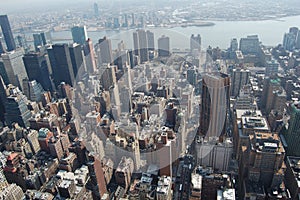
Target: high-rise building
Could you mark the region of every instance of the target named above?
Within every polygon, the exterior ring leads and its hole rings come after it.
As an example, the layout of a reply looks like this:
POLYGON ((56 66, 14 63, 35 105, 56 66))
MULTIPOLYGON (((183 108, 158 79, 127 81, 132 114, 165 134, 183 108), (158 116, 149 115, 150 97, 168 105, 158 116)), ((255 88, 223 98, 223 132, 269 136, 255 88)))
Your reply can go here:
POLYGON ((285 33, 284 35, 283 42, 283 46, 285 50, 292 51, 295 46, 296 38, 296 36, 292 33, 285 33))
POLYGON ((29 127, 29 120, 31 117, 31 113, 29 109, 28 111, 27 105, 27 101, 28 101, 25 95, 16 87, 13 87, 9 88, 9 93, 10 95, 6 98, 5 107, 5 111, 6 111, 5 115, 5 119, 6 123, 11 127, 13 123, 17 123, 21 126, 27 128, 25 127, 29 127))
POLYGON ((200 134, 206 137, 213 137, 211 136, 219 137, 225 134, 226 129, 227 117, 229 106, 230 78, 228 75, 220 73, 222 74, 207 74, 203 77, 202 84, 202 98, 201 105, 200 128, 200 134))
POLYGON ((158 39, 158 55, 161 56, 169 56, 170 54, 170 41, 169 37, 167 37, 163 35, 163 36, 158 39))
POLYGON ((97 158, 95 156, 89 155, 89 160, 87 164, 88 166, 90 178, 91 179, 92 189, 91 187, 93 198, 94 200, 101 199, 101 198, 107 191, 106 185, 105 182, 105 178, 103 170, 101 166, 101 161, 97 158))
POLYGON ((258 54, 259 52, 260 46, 259 39, 257 35, 250 35, 245 38, 241 38, 240 41, 240 50, 241 50, 243 54, 258 54))
POLYGON ((35 49, 37 51, 38 51, 38 47, 41 46, 45 45, 44 44, 43 42, 42 35, 40 33, 37 33, 33 34, 34 43, 35 49))
POLYGON ((146 35, 147 33, 147 37, 148 49, 149 51, 153 51, 154 49, 154 33, 148 30, 147 29, 146 35))
POLYGON ((298 102, 290 105, 291 111, 291 116, 289 125, 288 130, 286 134, 284 134, 285 139, 287 143, 287 149, 286 147, 287 155, 292 156, 300 156, 300 148, 299 144, 300 140, 300 122, 299 124, 300 116, 300 106, 298 102))
POLYGON ((140 58, 140 62, 143 63, 149 61, 148 44, 147 32, 145 30, 141 29, 133 33, 133 37, 134 45, 135 54, 139 56, 140 58))
POLYGON ((156 191, 156 199, 159 200, 167 200, 172 199, 172 191, 171 193, 172 187, 172 181, 170 176, 163 176, 159 178, 156 191))
POLYGON ((56 44, 51 46, 53 47, 51 48, 47 48, 50 61, 52 68, 52 74, 56 88, 61 82, 65 82, 68 84, 72 86, 74 82, 74 75, 72 63, 68 46, 67 44, 56 44))
POLYGON ((195 50, 200 51, 201 49, 201 37, 199 33, 196 37, 194 34, 192 34, 190 40, 190 51, 193 52, 195 50))
POLYGON ((10 83, 21 88, 22 88, 22 80, 26 78, 28 78, 27 74, 22 58, 24 54, 24 50, 21 48, 19 48, 14 51, 8 52, 4 54, 2 54, 2 58, 5 69, 9 82, 10 83))
POLYGON ((85 42, 83 47, 84 53, 86 64, 86 68, 88 73, 94 73, 97 69, 95 57, 95 53, 92 41, 89 37, 86 42, 85 42))
POLYGON ((258 183, 264 186, 266 189, 271 188, 278 188, 283 182, 284 176, 284 172, 286 168, 284 161, 285 155, 285 151, 278 135, 274 133, 256 132, 253 134, 249 135, 250 141, 249 145, 243 145, 242 150, 242 154, 239 160, 239 170, 240 184, 243 185, 243 181, 248 180, 254 183, 258 183))
POLYGON ((47 54, 42 52, 36 52, 38 53, 30 52, 32 53, 28 53, 23 56, 23 61, 28 75, 28 79, 31 81, 35 80, 42 85, 43 89, 47 91, 48 90, 52 91, 52 85, 51 83, 49 70, 51 70, 50 62, 47 54))
POLYGON ((81 45, 85 44, 86 41, 88 37, 87 38, 87 34, 86 27, 84 26, 75 26, 71 28, 71 31, 74 44, 75 43, 77 43, 81 45))
POLYGON ((249 82, 250 71, 245 69, 241 69, 237 68, 239 69, 233 69, 232 82, 231 92, 231 96, 237 97, 239 94, 239 93, 243 86, 248 84, 249 82))
POLYGON ((0 24, 4 38, 6 43, 7 49, 8 51, 12 51, 16 49, 16 45, 14 39, 10 25, 7 15, 0 15, 0 24))
POLYGON ((4 122, 5 105, 7 95, 7 91, 6 93, 7 89, 6 84, 4 82, 2 78, 2 76, 0 76, 0 118, 1 122, 4 122))
POLYGON ((111 40, 105 37, 101 38, 103 39, 99 39, 97 46, 98 50, 99 48, 102 63, 99 63, 99 65, 105 63, 109 64, 113 63, 112 53, 112 49, 111 40))
POLYGON ((30 100, 36 102, 41 102, 42 98, 42 95, 44 91, 40 83, 39 84, 36 80, 30 81, 27 79, 23 79, 23 92, 26 97, 30 100))
POLYGON ((75 78, 78 76, 82 75, 82 73, 86 71, 86 67, 85 65, 83 53, 81 45, 77 44, 78 43, 74 43, 69 45, 69 48, 71 60, 72 65, 75 78))
POLYGON ((99 17, 99 8, 97 3, 95 1, 94 6, 94 15, 97 17, 99 17))

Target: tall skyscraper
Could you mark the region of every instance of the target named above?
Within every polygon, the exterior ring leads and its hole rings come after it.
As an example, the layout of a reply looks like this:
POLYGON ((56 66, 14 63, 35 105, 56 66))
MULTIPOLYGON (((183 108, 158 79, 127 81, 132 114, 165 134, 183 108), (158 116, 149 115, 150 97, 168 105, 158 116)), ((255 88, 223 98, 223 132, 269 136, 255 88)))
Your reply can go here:
POLYGON ((201 49, 201 37, 199 33, 196 37, 194 34, 192 34, 190 40, 190 51, 193 52, 195 50, 200 51, 201 49))
POLYGON ((95 57, 95 53, 92 41, 89 37, 86 42, 85 42, 83 47, 84 53, 86 64, 87 72, 90 73, 94 73, 97 69, 95 57))
POLYGON ((7 15, 0 15, 0 25, 2 30, 2 34, 3 33, 7 48, 8 51, 12 51, 16 49, 16 45, 14 39, 10 25, 7 15))
POLYGON ((95 1, 94 6, 94 15, 97 17, 99 17, 99 8, 97 3, 95 1))
POLYGON ((111 40, 105 37, 101 38, 103 39, 99 39, 97 46, 97 48, 99 48, 101 59, 102 63, 99 63, 99 65, 104 63, 108 63, 109 64, 113 63, 112 50, 111 44, 111 40))
POLYGON ((85 43, 88 37, 87 36, 86 27, 84 26, 75 26, 71 28, 72 37, 74 42, 82 45, 85 43))
POLYGON ((61 82, 64 82, 72 86, 74 82, 74 75, 70 54, 69 49, 67 44, 55 44, 51 48, 47 48, 50 61, 52 68, 52 74, 56 88, 61 82))
POLYGON ((147 32, 145 30, 141 29, 133 33, 134 47, 136 56, 137 55, 139 55, 141 63, 149 61, 148 48, 148 43, 147 32))
POLYGON ((163 36, 158 39, 158 55, 161 56, 169 56, 170 54, 170 41, 169 37, 167 37, 163 35, 163 36))
POLYGON ((28 79, 31 81, 35 80, 42 85, 43 89, 47 91, 48 90, 52 90, 52 87, 50 79, 50 75, 49 68, 51 71, 51 66, 49 60, 48 55, 42 52, 36 52, 38 53, 30 52, 32 53, 28 53, 23 56, 23 61, 28 75, 28 79))
POLYGON ((153 51, 155 49, 154 46, 154 33, 148 30, 147 30, 146 34, 147 34, 148 49, 149 51, 153 51))
POLYGON ((73 43, 75 44, 70 44, 69 47, 70 54, 73 70, 75 78, 78 76, 78 72, 80 75, 86 71, 86 67, 85 65, 84 58, 81 45, 79 44, 73 43))
POLYGON ((225 134, 226 129, 227 117, 227 112, 228 114, 230 95, 229 97, 230 87, 230 79, 228 75, 220 73, 222 74, 207 74, 203 77, 202 84, 202 100, 201 105, 200 128, 200 134, 206 137, 219 137, 225 134))
POLYGON ((33 34, 34 44, 36 52, 37 51, 39 46, 43 46, 43 40, 41 34, 37 33, 35 34, 33 34))
POLYGON ((21 48, 19 48, 14 51, 8 52, 4 54, 2 54, 2 58, 5 69, 9 82, 10 83, 17 87, 22 88, 22 80, 26 78, 28 78, 27 74, 22 58, 24 54, 24 50, 21 48))
POLYGON ((284 35, 283 42, 283 46, 285 50, 289 50, 289 51, 293 50, 293 49, 295 46, 296 41, 296 37, 294 33, 285 33, 284 35))

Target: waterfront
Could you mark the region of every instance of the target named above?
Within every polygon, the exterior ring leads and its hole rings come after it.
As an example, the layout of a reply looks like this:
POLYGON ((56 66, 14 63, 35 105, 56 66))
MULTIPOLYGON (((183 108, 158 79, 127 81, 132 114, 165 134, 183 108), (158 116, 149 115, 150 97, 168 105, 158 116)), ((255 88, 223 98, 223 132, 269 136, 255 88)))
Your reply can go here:
MULTIPOLYGON (((191 26, 187 27, 163 28, 146 28, 155 33, 155 42, 162 34, 170 37, 171 48, 177 48, 184 49, 189 48, 189 39, 191 34, 200 34, 202 38, 202 47, 206 48, 210 45, 214 47, 218 46, 223 49, 228 48, 232 38, 238 38, 245 37, 248 35, 257 34, 264 45, 273 46, 282 43, 283 36, 285 32, 288 32, 289 27, 296 26, 300 27, 300 16, 293 16, 274 20, 252 21, 211 21, 216 24, 213 26, 205 26, 199 27, 191 26)), ((94 43, 103 36, 106 36, 112 39, 113 48, 117 48, 117 43, 123 40, 126 44, 126 48, 132 48, 133 44, 132 37, 132 33, 136 29, 129 29, 131 30, 111 31, 113 30, 107 31, 88 32, 88 36, 92 39, 94 43)), ((71 39, 71 31, 61 31, 59 32, 53 32, 52 35, 54 39, 64 38, 65 39, 71 39)), ((72 42, 64 40, 62 41, 54 41, 57 42, 72 42)))

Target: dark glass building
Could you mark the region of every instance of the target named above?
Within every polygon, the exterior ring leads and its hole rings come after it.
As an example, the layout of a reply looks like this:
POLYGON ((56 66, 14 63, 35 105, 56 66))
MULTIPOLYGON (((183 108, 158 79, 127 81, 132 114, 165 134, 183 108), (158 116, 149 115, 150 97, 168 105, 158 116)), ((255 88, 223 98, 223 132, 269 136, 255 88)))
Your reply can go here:
POLYGON ((14 39, 10 25, 7 15, 0 15, 0 24, 4 38, 6 43, 7 49, 8 51, 12 51, 16 49, 16 45, 14 39))
POLYGON ((43 89, 47 91, 48 90, 52 91, 52 88, 50 78, 50 74, 48 69, 51 67, 49 61, 47 61, 47 55, 44 53, 40 52, 34 53, 36 52, 32 52, 24 55, 23 60, 28 75, 28 79, 31 81, 35 80, 42 85, 43 89))
POLYGON ((74 81, 74 75, 71 58, 69 50, 68 44, 54 44, 52 47, 47 49, 52 69, 52 78, 54 79, 54 83, 56 87, 62 82, 64 82, 72 86, 74 81))

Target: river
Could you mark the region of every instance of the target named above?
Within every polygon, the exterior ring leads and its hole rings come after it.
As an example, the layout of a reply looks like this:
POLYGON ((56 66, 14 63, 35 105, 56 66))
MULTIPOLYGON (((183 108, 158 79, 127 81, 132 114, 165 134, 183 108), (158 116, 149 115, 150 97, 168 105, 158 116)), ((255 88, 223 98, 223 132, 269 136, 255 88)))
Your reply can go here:
MULTIPOLYGON (((216 24, 213 26, 191 27, 159 28, 146 28, 154 32, 155 38, 155 45, 157 48, 157 39, 162 35, 170 36, 170 42, 171 48, 176 48, 185 49, 189 48, 189 39, 192 34, 200 34, 202 39, 202 47, 205 48, 210 45, 214 47, 218 46, 223 49, 229 48, 231 38, 238 38, 238 40, 242 37, 249 35, 255 34, 259 35, 260 41, 265 45, 270 46, 274 46, 282 42, 284 33, 289 31, 287 30, 293 26, 300 27, 300 16, 293 16, 274 20, 252 21, 211 21, 216 24)), ((113 49, 117 48, 117 43, 122 40, 126 43, 126 48, 132 48, 133 44, 132 33, 135 30, 121 30, 119 31, 108 31, 88 32, 88 37, 90 37, 95 44, 100 37, 106 36, 112 40, 113 49)), ((59 32, 52 32, 52 38, 71 38, 71 34, 70 31, 61 31, 59 32)), ((67 42, 65 41, 57 41, 60 42, 67 42)))

